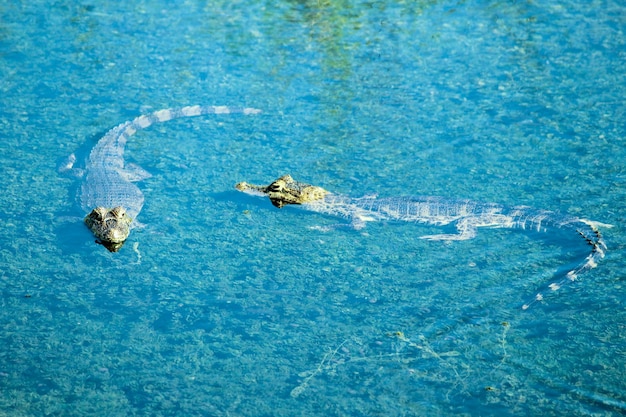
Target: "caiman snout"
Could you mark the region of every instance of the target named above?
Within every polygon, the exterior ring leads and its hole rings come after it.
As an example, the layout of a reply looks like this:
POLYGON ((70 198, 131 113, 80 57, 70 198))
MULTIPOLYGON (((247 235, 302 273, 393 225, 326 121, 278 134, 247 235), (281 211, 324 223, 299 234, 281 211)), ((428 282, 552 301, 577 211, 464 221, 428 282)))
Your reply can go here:
POLYGON ((124 225, 116 225, 115 228, 111 229, 107 236, 101 240, 113 243, 120 243, 126 240, 128 236, 128 232, 125 231, 128 230, 128 227, 124 225))

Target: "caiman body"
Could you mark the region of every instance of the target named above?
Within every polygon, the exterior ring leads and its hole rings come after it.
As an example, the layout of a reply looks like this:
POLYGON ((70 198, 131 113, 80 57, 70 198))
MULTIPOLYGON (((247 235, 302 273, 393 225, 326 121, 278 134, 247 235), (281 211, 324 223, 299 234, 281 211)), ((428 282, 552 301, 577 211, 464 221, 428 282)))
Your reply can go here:
POLYGON ((160 110, 123 123, 108 131, 96 144, 87 158, 83 169, 74 168, 75 156, 71 156, 64 170, 72 170, 82 179, 77 196, 78 203, 86 214, 85 223, 103 245, 112 251, 118 250, 129 235, 131 228, 137 225, 136 219, 145 203, 142 191, 133 183, 151 176, 148 172, 133 164, 126 164, 124 160, 124 152, 127 139, 138 131, 157 123, 167 122, 174 119, 214 114, 229 114, 233 113, 252 114, 260 113, 258 109, 220 106, 188 106, 182 108, 160 110))
MULTIPOLYGON (((479 227, 535 230, 539 232, 549 232, 556 229, 570 231, 572 236, 581 236, 591 249, 587 257, 576 266, 550 284, 548 288, 555 290, 568 281, 574 281, 580 273, 596 267, 598 261, 605 256, 606 245, 597 227, 612 227, 608 225, 550 211, 533 209, 525 206, 509 207, 494 203, 484 203, 468 200, 439 197, 395 197, 379 198, 372 196, 357 198, 332 193, 320 187, 296 181, 288 174, 266 186, 258 186, 242 182, 235 185, 238 190, 255 195, 268 197, 274 206, 279 208, 292 204, 299 205, 306 210, 349 219, 353 227, 357 229, 363 228, 368 221, 387 221, 392 220, 421 223, 436 226, 455 225, 457 233, 420 236, 421 239, 440 240, 464 240, 474 238, 479 227)), ((523 305, 524 310, 544 297, 538 293, 533 300, 523 305)))

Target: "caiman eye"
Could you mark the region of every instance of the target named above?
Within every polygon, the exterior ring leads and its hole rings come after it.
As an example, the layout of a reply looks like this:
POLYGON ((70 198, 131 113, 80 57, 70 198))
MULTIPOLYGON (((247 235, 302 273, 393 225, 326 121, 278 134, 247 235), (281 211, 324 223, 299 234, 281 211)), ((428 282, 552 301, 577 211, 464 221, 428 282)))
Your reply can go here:
POLYGON ((112 209, 111 212, 115 217, 124 217, 126 216, 126 212, 124 208, 120 206, 119 206, 112 209))
POLYGON ((107 212, 107 210, 105 208, 101 207, 97 207, 96 209, 92 210, 91 216, 90 217, 94 218, 99 221, 103 221, 106 216, 107 212))
POLYGON ((271 192, 281 192, 283 188, 282 184, 274 183, 273 183, 268 186, 268 190, 271 192))

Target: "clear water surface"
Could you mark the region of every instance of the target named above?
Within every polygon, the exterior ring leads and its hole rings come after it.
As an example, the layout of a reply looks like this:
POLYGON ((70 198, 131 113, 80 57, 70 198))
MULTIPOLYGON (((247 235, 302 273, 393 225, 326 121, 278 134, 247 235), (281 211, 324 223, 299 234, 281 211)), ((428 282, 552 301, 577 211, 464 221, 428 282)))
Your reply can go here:
POLYGON ((15 416, 267 416, 618 415, 626 412, 625 200, 626 7, 618 1, 546 1, 542 2, 301 0, 297 1, 56 1, 4 2, 0 7, 0 164, 2 175, 0 246, 0 415, 15 416), (342 228, 323 233, 315 228, 338 220, 292 208, 277 210, 266 201, 239 194, 232 187, 238 181, 265 183, 285 173, 342 194, 385 196, 431 194, 555 210, 615 225, 603 231, 610 251, 597 268, 524 312, 519 307, 554 276, 585 256, 589 249, 577 236, 543 235, 511 230, 482 230, 474 240, 449 243, 423 241, 416 237, 442 231, 409 223, 371 223, 363 232, 342 228), (73 151, 84 154, 109 128, 148 111, 192 104, 245 105, 264 109, 259 117, 223 116, 173 121, 141 132, 130 140, 125 157, 154 175, 140 184, 147 201, 139 219, 146 227, 135 230, 121 252, 112 254, 100 247, 82 224, 74 198, 76 180, 57 174, 57 164, 73 151))

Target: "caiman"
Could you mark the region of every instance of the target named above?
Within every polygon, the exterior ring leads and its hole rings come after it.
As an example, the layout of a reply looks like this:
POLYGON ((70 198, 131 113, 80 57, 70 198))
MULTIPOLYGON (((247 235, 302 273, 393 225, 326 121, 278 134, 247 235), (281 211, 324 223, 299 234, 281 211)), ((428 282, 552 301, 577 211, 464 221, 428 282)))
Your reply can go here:
MULTIPOLYGON (((533 209, 525 206, 507 207, 494 203, 484 203, 461 199, 427 196, 378 198, 374 196, 355 198, 330 192, 321 187, 296 181, 289 175, 284 175, 265 187, 241 182, 234 186, 239 190, 253 195, 269 197, 272 204, 279 208, 289 205, 298 205, 307 210, 348 219, 354 228, 359 229, 365 227, 366 222, 377 221, 406 221, 438 226, 455 224, 457 233, 451 234, 440 234, 421 236, 422 239, 459 241, 474 238, 479 227, 518 229, 524 229, 548 233, 556 229, 564 229, 581 238, 590 248, 590 253, 573 268, 555 278, 547 287, 554 292, 567 282, 575 281, 580 274, 597 266, 597 262, 604 257, 607 247, 598 227, 613 227, 606 224, 544 210, 533 209)), ((522 306, 524 310, 543 299, 543 295, 540 291, 533 299, 522 306)))
POLYGON ((145 203, 142 191, 133 183, 151 176, 148 172, 135 165, 125 163, 124 152, 127 140, 138 131, 155 124, 181 118, 215 114, 226 114, 239 113, 247 115, 260 113, 259 109, 221 106, 188 106, 187 107, 159 110, 123 123, 109 130, 96 144, 85 161, 84 168, 75 168, 76 157, 73 153, 61 170, 70 171, 82 179, 77 195, 77 203, 87 215, 83 220, 101 244, 111 251, 117 251, 128 237, 131 229, 137 225, 136 219, 145 203))

